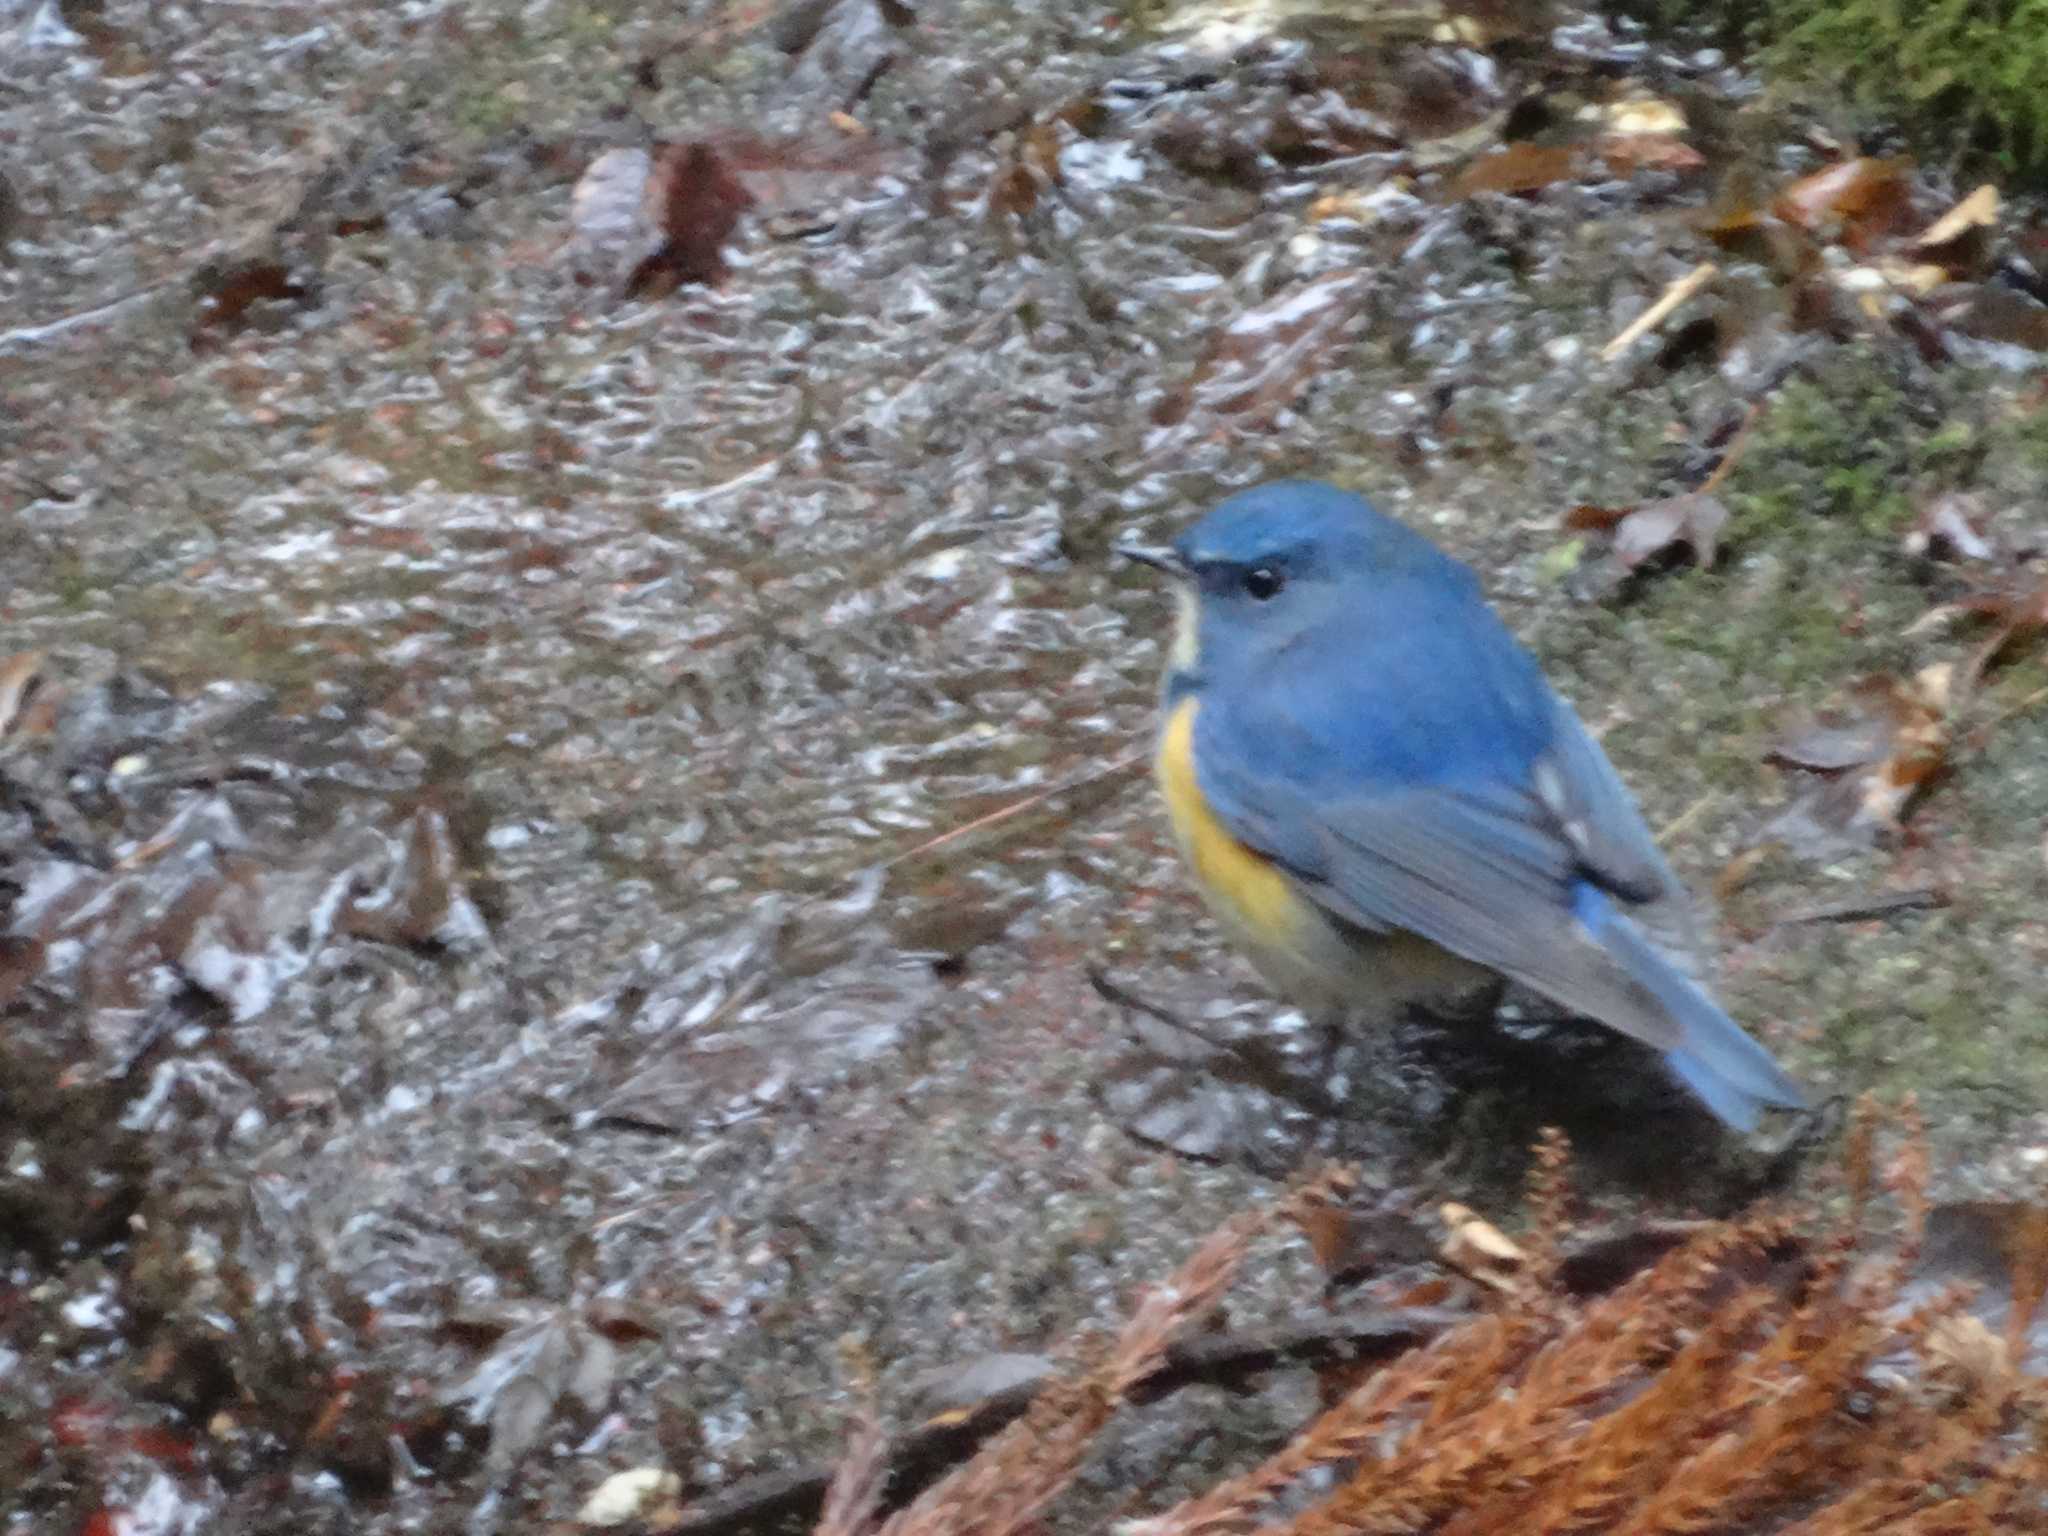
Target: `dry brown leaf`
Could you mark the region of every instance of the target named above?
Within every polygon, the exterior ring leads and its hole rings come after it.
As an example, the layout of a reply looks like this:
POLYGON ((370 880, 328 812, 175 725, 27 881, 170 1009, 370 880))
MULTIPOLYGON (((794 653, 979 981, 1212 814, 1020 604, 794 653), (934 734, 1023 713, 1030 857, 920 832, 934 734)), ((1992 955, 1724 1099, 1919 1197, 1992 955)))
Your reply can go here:
POLYGON ((1682 173, 1700 170, 1708 163, 1705 156, 1675 136, 1643 133, 1609 133, 1598 136, 1592 143, 1593 154, 1618 176, 1628 176, 1644 169, 1682 173))
POLYGON ((1995 185, 1987 183, 1978 187, 1956 204, 1910 242, 1915 249, 1926 250, 1947 245, 1975 230, 1996 225, 2001 200, 1995 185))
POLYGON ((1965 599, 1958 606, 1962 611, 1990 619, 1995 626, 1994 632, 1965 663, 1960 685, 1970 689, 2015 646, 2036 639, 2048 625, 2048 580, 2018 593, 1981 593, 1965 599))
POLYGON ((2048 307, 2026 294, 1995 283, 1954 284, 1933 300, 1933 317, 1963 335, 1984 341, 2014 346, 2034 352, 2048 351, 2048 307))
POLYGON ((1857 249, 1892 231, 1908 210, 1910 160, 1860 157, 1832 165, 1785 186, 1772 202, 1772 212, 1783 221, 1811 232, 1832 234, 1857 249))
POLYGON ((19 652, 0 660, 0 737, 4 737, 13 727, 36 688, 45 656, 42 650, 19 652))
POLYGON ((1489 1222, 1464 1205, 1450 1201, 1439 1208, 1439 1215, 1449 1229, 1439 1253, 1446 1264, 1497 1290, 1510 1294, 1522 1289, 1529 1258, 1522 1248, 1489 1222))
POLYGON ((1481 193, 1525 194, 1571 179, 1579 172, 1584 155, 1580 145, 1541 145, 1519 141, 1467 164, 1453 181, 1446 195, 1453 200, 1462 200, 1481 193))
POLYGON ((1845 703, 1795 721, 1766 752, 1768 759, 1822 776, 1821 781, 1799 796, 1767 827, 1767 834, 1811 855, 1898 831, 1909 803, 1946 768, 1950 738, 1949 715, 1955 683, 1953 670, 1937 666, 1904 680, 1881 673, 1855 683, 1845 703))

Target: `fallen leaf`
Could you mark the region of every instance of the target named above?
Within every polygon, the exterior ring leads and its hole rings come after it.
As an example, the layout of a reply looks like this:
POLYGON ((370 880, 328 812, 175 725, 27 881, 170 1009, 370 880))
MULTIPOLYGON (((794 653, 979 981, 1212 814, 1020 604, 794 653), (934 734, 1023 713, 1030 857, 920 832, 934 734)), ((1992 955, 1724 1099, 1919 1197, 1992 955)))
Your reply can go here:
POLYGON ((1980 530, 1986 516, 1980 495, 1948 490, 1923 502, 1913 528, 1904 536, 1903 547, 1908 554, 1924 558, 1986 560, 1996 555, 1996 549, 1980 530))
POLYGON ((1652 558, 1682 546, 1690 550, 1696 565, 1709 569, 1718 557, 1717 538, 1730 516, 1724 504, 1715 496, 1689 493, 1640 504, 1623 517, 1615 528, 1612 553, 1625 570, 1633 570, 1652 558))
POLYGON ((1904 1298, 1911 1303, 1959 1281, 1977 1288, 1968 1314, 1983 1332, 1964 1331, 1945 1341, 1964 1370, 1996 1370, 1998 1361, 1990 1346, 2000 1346, 2005 1359, 2033 1372, 2048 1364, 2048 1321, 2041 1304, 2048 1289, 2048 1205, 2025 1201, 1983 1200, 1937 1205, 1928 1214, 1922 1255, 1910 1279, 1904 1298))
POLYGON ((299 281, 290 267, 274 261, 248 261, 232 267, 214 277, 201 294, 189 341, 194 351, 205 351, 219 344, 221 337, 240 328, 253 307, 268 302, 304 308, 316 301, 317 291, 313 285, 299 281))
POLYGON ((1481 193, 1524 194, 1573 178, 1581 165, 1583 149, 1575 145, 1541 145, 1519 141, 1468 164, 1451 183, 1446 196, 1452 200, 1462 200, 1481 193))
MULTIPOLYGON (((1833 273, 1834 283, 1846 292, 1870 298, 1899 294, 1921 299, 1950 281, 1949 271, 1941 265, 1925 262, 1906 262, 1891 256, 1881 256, 1871 263, 1839 269, 1833 273)), ((1882 318, 1882 310, 1869 310, 1873 318, 1882 318)))
POLYGON ((1909 160, 1860 157, 1837 163, 1787 185, 1772 201, 1772 212, 1783 221, 1810 232, 1832 235, 1857 249, 1892 231, 1909 210, 1907 173, 1912 169, 1909 160))
POLYGON ((1057 1374, 1057 1363, 1046 1355, 1017 1352, 996 1352, 938 1366, 918 1373, 906 1386, 907 1413, 921 1422, 953 1416, 966 1417, 991 1401, 1028 1395, 1057 1374))
POLYGON ((1440 1206, 1439 1214, 1449 1230, 1439 1252, 1444 1263, 1499 1291, 1512 1292, 1521 1288, 1527 1264, 1527 1254, 1496 1227, 1464 1205, 1453 1202, 1440 1206))
POLYGON ((1874 711, 1860 710, 1828 710, 1800 718, 1766 749, 1766 758, 1779 764, 1817 773, 1837 773, 1880 760, 1892 739, 1894 727, 1890 719, 1874 711))
POLYGON ((659 145, 652 154, 644 199, 648 221, 661 236, 661 244, 640 262, 628 280, 628 293, 637 293, 666 281, 668 292, 682 282, 714 282, 724 274, 722 248, 754 199, 717 151, 702 142, 659 145))
POLYGON ((0 660, 0 738, 4 738, 13 727, 36 690, 46 653, 39 650, 16 652, 0 660))
POLYGON ((2005 1342, 1979 1318, 1968 1313, 1938 1318, 1922 1342, 1922 1350, 1937 1377, 1948 1377, 1969 1400, 1980 1402, 2001 1394, 2013 1380, 2012 1355, 2005 1342))
POLYGON ((1899 831, 1909 804, 1946 768, 1950 735, 1948 717, 1954 674, 1937 666, 1904 681, 1884 674, 1868 677, 1855 684, 1847 702, 1798 724, 1766 753, 1771 760, 1819 775, 1822 781, 1797 796, 1764 833, 1807 855, 1826 855, 1899 831))
POLYGON ((1708 163, 1705 156, 1675 136, 1643 133, 1606 133, 1592 140, 1592 153, 1619 177, 1646 170, 1685 173, 1703 168, 1708 163))
POLYGON ((1769 857, 1775 846, 1773 842, 1765 841, 1742 851, 1729 860, 1713 881, 1711 893, 1716 903, 1725 903, 1752 878, 1769 857))
POLYGON ((570 221, 578 236, 604 246, 643 237, 644 199, 653 157, 643 148, 610 149, 594 158, 571 190, 570 221))
POLYGON ((1910 242, 1915 249, 1926 250, 1945 246, 1974 231, 1995 226, 2000 206, 1999 194, 1995 185, 1987 183, 1976 188, 1910 242))
MULTIPOLYGON (((817 232, 837 224, 846 198, 907 164, 902 147, 874 136, 838 133, 769 139, 726 134, 708 141, 749 203, 749 209, 769 238, 784 238, 817 232)), ((1049 150, 1057 154, 1057 140, 1049 150)))
POLYGON ((1987 592, 1975 594, 1954 605, 1960 611, 1990 619, 1996 627, 1993 633, 1964 664, 1962 686, 1971 688, 2016 644, 2036 639, 2048 626, 2048 580, 2027 589, 2008 593, 1987 592))
POLYGON ((606 255, 615 269, 624 273, 622 289, 629 296, 664 296, 685 282, 715 283, 724 273, 723 247, 754 199, 714 147, 700 141, 606 151, 592 162, 572 190, 570 220, 583 247, 606 255))

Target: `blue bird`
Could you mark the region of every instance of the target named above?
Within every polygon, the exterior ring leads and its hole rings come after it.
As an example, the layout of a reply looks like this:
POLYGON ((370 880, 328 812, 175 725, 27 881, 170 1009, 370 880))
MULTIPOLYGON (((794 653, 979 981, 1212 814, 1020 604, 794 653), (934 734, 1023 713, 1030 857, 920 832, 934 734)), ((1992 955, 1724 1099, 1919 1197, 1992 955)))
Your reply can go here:
POLYGON ((1168 550, 1123 551, 1174 576, 1181 609, 1166 676, 1155 770, 1180 848, 1212 911, 1279 990, 1308 1007, 1392 1011, 1443 1004, 1503 976, 1661 1051, 1675 1076, 1728 1126, 1753 1130, 1762 1106, 1804 1108, 1802 1089, 1716 1003, 1693 973, 1699 947, 1690 902, 1606 756, 1489 606, 1471 570, 1357 496, 1321 483, 1278 481, 1228 498, 1168 550))

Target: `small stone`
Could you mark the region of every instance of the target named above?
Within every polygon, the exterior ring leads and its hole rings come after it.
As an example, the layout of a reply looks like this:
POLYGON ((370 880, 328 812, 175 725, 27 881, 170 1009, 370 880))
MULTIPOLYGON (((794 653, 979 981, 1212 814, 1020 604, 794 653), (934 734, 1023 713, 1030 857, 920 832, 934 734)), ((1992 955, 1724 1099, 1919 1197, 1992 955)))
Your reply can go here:
POLYGON ((576 1518, 580 1524, 602 1527, 616 1526, 641 1518, 663 1502, 680 1496, 681 1482, 678 1475, 661 1467, 646 1466, 615 1473, 596 1488, 579 1509, 576 1518))

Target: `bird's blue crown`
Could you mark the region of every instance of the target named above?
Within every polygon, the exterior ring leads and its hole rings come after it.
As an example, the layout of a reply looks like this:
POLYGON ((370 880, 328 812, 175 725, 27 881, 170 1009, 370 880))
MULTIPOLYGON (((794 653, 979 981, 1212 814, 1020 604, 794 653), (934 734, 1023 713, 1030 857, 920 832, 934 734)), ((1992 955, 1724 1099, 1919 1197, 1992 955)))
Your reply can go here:
POLYGON ((1175 550, 1190 567, 1277 565, 1303 574, 1326 573, 1392 575, 1404 572, 1470 580, 1468 572, 1424 537, 1377 510, 1365 498, 1321 482, 1278 480, 1238 493, 1220 504, 1176 541, 1175 550))

